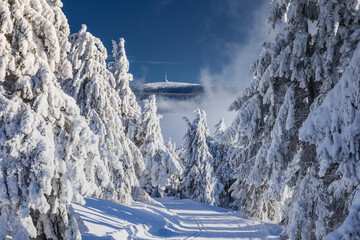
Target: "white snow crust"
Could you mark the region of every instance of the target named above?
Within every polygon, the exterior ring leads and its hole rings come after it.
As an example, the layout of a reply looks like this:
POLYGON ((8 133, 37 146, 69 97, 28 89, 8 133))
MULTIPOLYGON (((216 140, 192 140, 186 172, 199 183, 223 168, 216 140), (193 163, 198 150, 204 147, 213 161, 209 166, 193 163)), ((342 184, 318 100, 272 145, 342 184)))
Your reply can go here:
POLYGON ((201 86, 201 84, 188 83, 180 82, 173 82, 169 81, 167 82, 156 82, 144 84, 143 87, 145 89, 150 89, 165 88, 169 88, 184 87, 189 86, 187 87, 194 86, 201 86))
POLYGON ((84 240, 99 239, 190 239, 277 239, 282 229, 276 225, 242 218, 240 212, 230 210, 212 206, 187 199, 180 200, 174 197, 157 198, 158 204, 148 204, 137 202, 133 202, 129 207, 106 200, 87 198, 84 206, 73 204, 74 209, 84 221, 90 231, 82 236, 84 240))

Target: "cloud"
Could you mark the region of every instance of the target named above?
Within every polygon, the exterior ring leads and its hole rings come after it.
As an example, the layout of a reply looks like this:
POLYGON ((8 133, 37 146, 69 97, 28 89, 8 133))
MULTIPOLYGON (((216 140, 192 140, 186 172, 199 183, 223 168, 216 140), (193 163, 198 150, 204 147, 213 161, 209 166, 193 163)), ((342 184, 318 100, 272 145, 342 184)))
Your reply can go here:
POLYGON ((141 72, 141 77, 134 77, 133 82, 132 80, 131 85, 137 87, 137 86, 141 86, 145 83, 147 75, 148 75, 148 71, 149 71, 147 67, 146 66, 142 66, 141 72))
MULTIPOLYGON (((245 88, 250 85, 252 79, 252 75, 250 72, 251 65, 258 59, 262 51, 263 42, 268 42, 273 40, 277 34, 277 30, 268 34, 268 27, 266 24, 266 18, 271 7, 269 3, 265 1, 253 14, 253 25, 249 27, 246 41, 241 43, 226 43, 223 49, 225 49, 223 53, 227 61, 223 63, 220 71, 215 71, 206 65, 201 71, 200 80, 205 86, 212 86, 207 88, 207 99, 205 99, 202 107, 207 112, 209 125, 212 126, 218 122, 223 116, 227 125, 230 126, 237 112, 228 112, 227 110, 229 106, 241 92, 245 88)), ((228 3, 236 4, 234 0, 229 0, 228 3)), ((236 13, 230 13, 234 15, 236 13)))
MULTIPOLYGON (((204 66, 201 70, 199 78, 206 88, 206 93, 204 99, 200 102, 184 102, 182 103, 169 101, 163 102, 159 99, 158 104, 160 110, 165 110, 163 119, 161 123, 165 140, 170 136, 180 146, 183 142, 183 137, 186 132, 186 125, 182 117, 186 116, 192 119, 194 118, 193 111, 198 107, 205 110, 207 117, 208 125, 213 133, 213 127, 223 116, 227 126, 230 126, 234 118, 237 113, 227 111, 228 107, 236 98, 244 88, 250 84, 252 76, 249 70, 251 66, 261 53, 263 43, 274 40, 276 32, 273 32, 268 36, 268 28, 265 23, 270 8, 268 1, 257 9, 253 15, 253 25, 249 27, 246 41, 238 44, 229 42, 223 44, 223 52, 219 53, 227 60, 223 62, 219 70, 215 70, 208 66, 204 66), (176 111, 169 111, 169 109, 176 109, 176 111)), ((222 11, 231 11, 228 13, 234 15, 234 26, 236 26, 236 21, 239 16, 231 9, 232 4, 237 4, 235 0, 227 0, 229 6, 222 11)))
MULTIPOLYGON (((253 13, 253 25, 248 28, 246 41, 241 43, 235 43, 231 42, 227 43, 223 43, 222 48, 223 52, 221 53, 227 61, 223 63, 220 71, 213 71, 210 67, 206 66, 202 69, 200 79, 202 83, 218 86, 226 90, 231 90, 235 89, 238 90, 248 86, 252 78, 250 71, 251 66, 259 56, 261 54, 262 46, 264 42, 272 41, 276 35, 276 31, 273 31, 269 36, 268 31, 268 26, 265 24, 267 15, 271 5, 266 1, 253 13)), ((229 14, 235 14, 231 8, 228 8, 229 14)), ((234 4, 235 0, 228 0, 227 2, 234 4)))
POLYGON ((176 101, 167 99, 157 98, 158 114, 164 115, 160 122, 164 139, 166 142, 170 138, 175 142, 177 146, 181 146, 183 143, 183 138, 187 130, 186 122, 183 119, 184 116, 188 116, 194 111, 194 107, 196 108, 197 103, 193 101, 176 101))
POLYGON ((227 125, 229 125, 237 113, 226 111, 227 107, 234 99, 235 95, 229 93, 225 91, 217 91, 207 92, 203 99, 200 101, 177 101, 159 98, 157 99, 158 113, 164 116, 161 123, 162 132, 165 140, 171 138, 179 146, 183 144, 183 138, 187 129, 186 123, 183 119, 184 115, 190 119, 194 118, 193 111, 197 108, 204 109, 207 115, 207 122, 212 134, 214 131, 214 125, 220 121, 223 116, 227 125))

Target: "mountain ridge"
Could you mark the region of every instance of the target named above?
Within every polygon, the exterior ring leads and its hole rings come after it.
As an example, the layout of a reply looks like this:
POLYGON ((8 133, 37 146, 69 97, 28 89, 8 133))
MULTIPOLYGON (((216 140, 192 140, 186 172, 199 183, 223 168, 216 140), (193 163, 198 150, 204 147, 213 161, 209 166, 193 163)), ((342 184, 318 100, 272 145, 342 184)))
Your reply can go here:
POLYGON ((201 98, 205 93, 205 89, 204 85, 200 84, 193 83, 177 82, 165 81, 167 82, 158 82, 148 83, 141 85, 133 86, 131 87, 135 95, 137 96, 138 100, 143 100, 154 94, 156 97, 160 98, 176 100, 188 100, 192 99, 201 98))

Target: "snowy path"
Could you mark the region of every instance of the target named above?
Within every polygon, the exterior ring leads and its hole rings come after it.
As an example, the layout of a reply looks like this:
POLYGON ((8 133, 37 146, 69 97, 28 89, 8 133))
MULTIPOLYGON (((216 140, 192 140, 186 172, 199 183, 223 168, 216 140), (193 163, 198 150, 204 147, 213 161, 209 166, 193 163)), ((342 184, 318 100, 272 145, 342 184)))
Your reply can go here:
POLYGON ((83 239, 87 240, 100 239, 276 239, 281 230, 278 226, 261 222, 254 221, 241 218, 239 213, 227 209, 219 208, 189 200, 180 200, 176 198, 169 198, 155 199, 162 204, 156 205, 152 205, 138 202, 134 202, 131 206, 126 206, 103 200, 88 198, 86 205, 81 206, 73 204, 75 211, 79 213, 85 224, 89 229, 89 233, 83 235, 83 239))

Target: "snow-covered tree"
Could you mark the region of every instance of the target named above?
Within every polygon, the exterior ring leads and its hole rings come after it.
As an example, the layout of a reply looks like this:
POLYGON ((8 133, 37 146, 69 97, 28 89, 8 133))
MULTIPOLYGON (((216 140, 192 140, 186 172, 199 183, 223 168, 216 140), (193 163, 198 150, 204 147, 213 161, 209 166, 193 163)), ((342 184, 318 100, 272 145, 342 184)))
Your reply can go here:
POLYGON ((316 26, 317 28, 317 32, 314 37, 315 38, 313 46, 314 50, 312 61, 311 73, 315 82, 314 86, 320 85, 315 92, 316 98, 311 108, 314 109, 320 104, 329 91, 339 80, 349 63, 359 40, 359 36, 360 32, 358 24, 359 22, 359 0, 341 0, 337 1, 325 0, 319 0, 320 11, 316 26))
POLYGON ((231 146, 225 141, 224 143, 222 140, 223 135, 225 132, 226 128, 223 117, 215 126, 214 138, 209 137, 208 140, 209 151, 213 157, 214 161, 214 171, 216 176, 220 183, 224 186, 224 190, 219 194, 219 198, 220 206, 229 208, 230 204, 233 200, 230 193, 229 189, 233 182, 233 169, 230 164, 229 159, 228 153, 231 152, 231 146))
POLYGON ((101 41, 97 38, 88 33, 85 24, 78 33, 70 35, 70 41, 72 45, 69 55, 69 59, 73 66, 73 78, 63 82, 63 88, 65 92, 74 97, 81 110, 81 114, 86 118, 91 129, 99 138, 99 149, 101 158, 108 169, 112 181, 112 185, 103 190, 103 197, 117 201, 124 204, 129 204, 132 199, 132 189, 139 187, 138 177, 142 176, 144 169, 144 162, 140 151, 131 140, 126 137, 122 123, 121 108, 121 99, 114 87, 115 80, 111 72, 107 69, 106 64, 107 52, 101 41))
MULTIPOLYGON (((179 159, 180 158, 181 150, 182 149, 178 149, 175 142, 174 143, 170 137, 169 140, 166 142, 166 146, 169 151, 172 155, 173 157, 174 155, 175 159, 179 159)), ((179 162, 180 164, 181 166, 181 162, 179 162)))
POLYGON ((221 139, 222 136, 226 129, 226 127, 225 123, 224 118, 220 118, 222 119, 213 127, 215 127, 214 136, 215 139, 221 139))
POLYGON ((254 79, 250 86, 243 93, 229 108, 240 112, 233 122, 232 126, 223 135, 226 141, 230 141, 237 146, 229 155, 232 167, 237 168, 234 177, 236 181, 231 188, 236 205, 250 214, 265 220, 270 220, 278 222, 282 221, 282 206, 283 202, 282 195, 284 188, 283 182, 285 177, 283 174, 292 158, 296 152, 298 143, 296 136, 296 130, 299 126, 299 122, 303 121, 308 110, 310 100, 306 77, 304 75, 310 55, 310 45, 311 37, 307 30, 307 12, 302 10, 306 1, 297 4, 294 0, 291 18, 285 32, 278 35, 274 43, 268 44, 264 52, 253 67, 254 79))
MULTIPOLYGON (((308 118, 304 123, 300 131, 300 137, 304 140, 316 145, 317 161, 312 165, 311 169, 316 170, 316 174, 310 177, 312 182, 318 181, 316 194, 322 194, 324 197, 321 205, 313 199, 308 199, 305 205, 311 205, 313 208, 315 223, 312 227, 315 229, 315 235, 318 239, 323 238, 330 230, 334 230, 343 224, 338 230, 328 236, 329 239, 355 239, 360 238, 360 221, 358 197, 359 193, 360 171, 359 165, 360 157, 360 112, 358 108, 360 104, 360 43, 358 46, 348 67, 347 67, 340 80, 328 94, 320 106, 310 114, 308 118)), ((314 187, 314 185, 307 184, 304 188, 314 187)), ((305 188, 301 190, 305 193, 305 188)))
POLYGON ((137 146, 141 146, 137 141, 136 136, 139 130, 141 113, 141 109, 136 100, 136 98, 129 85, 129 82, 133 80, 133 75, 129 71, 129 62, 126 55, 125 48, 125 41, 122 37, 118 43, 113 40, 113 54, 114 62, 109 62, 109 70, 113 73, 115 80, 113 86, 117 91, 121 98, 121 112, 123 120, 123 124, 126 133, 129 138, 134 141, 137 146))
POLYGON ((184 138, 185 140, 183 147, 185 151, 183 155, 184 169, 183 178, 179 188, 183 198, 189 198, 212 205, 220 205, 219 196, 223 189, 223 187, 216 177, 214 171, 214 161, 213 157, 209 151, 208 143, 209 131, 206 121, 206 113, 202 110, 198 109, 195 111, 196 117, 192 123, 186 118, 185 119, 188 125, 188 129, 184 138))
POLYGON ((169 196, 175 196, 179 195, 179 186, 184 168, 184 167, 182 164, 181 157, 182 149, 177 147, 175 142, 172 142, 172 140, 170 137, 169 139, 166 143, 166 146, 169 152, 173 157, 179 164, 180 166, 181 172, 180 176, 174 175, 170 179, 170 184, 165 191, 169 196))
POLYGON ((0 182, 1 187, 0 200, 0 239, 6 239, 6 235, 10 235, 13 239, 60 239, 81 238, 76 217, 70 206, 71 202, 84 203, 83 196, 97 194, 99 185, 105 186, 109 183, 107 173, 99 157, 97 138, 88 127, 84 118, 80 116, 80 111, 75 101, 61 90, 58 82, 72 77, 71 64, 67 61, 66 54, 70 47, 68 40, 69 30, 66 19, 61 10, 62 5, 61 1, 29 0, 21 1, 0 1, 1 20, 0 25, 0 182))
MULTIPOLYGON (((314 53, 312 57, 312 71, 308 72, 313 75, 315 89, 314 100, 310 108, 312 111, 300 130, 300 139, 307 141, 300 150, 298 156, 291 164, 292 168, 288 170, 298 177, 291 180, 292 184, 296 183, 293 192, 294 196, 288 205, 286 227, 283 233, 284 238, 310 238, 323 239, 327 234, 340 226, 348 215, 348 211, 355 208, 350 207, 356 191, 356 180, 358 176, 355 169, 350 178, 344 177, 341 168, 353 168, 351 162, 355 160, 350 155, 342 155, 348 147, 347 137, 342 138, 347 130, 341 129, 348 127, 348 123, 356 120, 345 113, 350 112, 354 102, 349 95, 358 93, 349 93, 347 89, 357 86, 356 77, 350 77, 350 75, 356 76, 356 56, 359 50, 355 50, 359 41, 359 1, 332 1, 325 0, 319 1, 320 9, 317 25, 318 30, 314 38, 314 53), (299 206, 304 210, 301 216, 295 208, 299 206)), ((352 144, 357 144, 354 136, 352 144)), ((349 234, 350 238, 357 236, 349 234)))
POLYGON ((252 83, 229 108, 239 112, 232 125, 223 135, 223 140, 235 146, 229 153, 230 164, 237 169, 233 177, 237 180, 230 189, 235 200, 234 204, 252 216, 283 223, 285 227, 282 237, 293 239, 321 239, 330 231, 335 229, 344 218, 344 216, 331 219, 331 215, 337 215, 336 207, 327 204, 336 203, 336 198, 329 197, 329 181, 320 177, 328 174, 336 179, 336 164, 327 168, 327 173, 321 172, 315 153, 314 141, 300 141, 299 129, 311 111, 319 107, 330 90, 339 80, 348 65, 359 38, 358 15, 359 2, 357 0, 341 1, 321 0, 317 1, 299 0, 275 0, 267 22, 273 27, 282 22, 285 26, 282 32, 278 34, 274 42, 264 44, 264 51, 252 69, 254 76, 252 83), (313 28, 310 32, 309 25, 313 28))
MULTIPOLYGON (((138 133, 137 139, 141 139, 141 144, 140 149, 144 157, 145 165, 144 179, 148 193, 154 196, 158 195, 163 196, 165 189, 178 180, 182 172, 182 168, 178 160, 168 149, 164 144, 163 137, 161 133, 160 122, 161 116, 157 114, 157 109, 155 96, 153 95, 144 101, 144 108, 141 119, 141 127, 138 133)), ((169 192, 174 191, 168 189, 169 192)))

